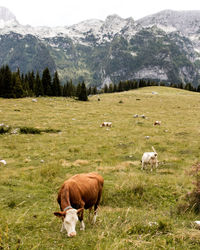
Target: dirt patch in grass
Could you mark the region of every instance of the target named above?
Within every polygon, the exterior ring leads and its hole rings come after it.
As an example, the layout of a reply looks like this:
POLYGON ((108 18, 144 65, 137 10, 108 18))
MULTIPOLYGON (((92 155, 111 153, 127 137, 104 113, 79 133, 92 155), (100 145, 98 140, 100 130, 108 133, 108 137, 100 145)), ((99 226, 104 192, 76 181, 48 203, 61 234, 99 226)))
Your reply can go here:
POLYGON ((89 163, 89 161, 85 160, 78 159, 71 164, 74 166, 82 166, 90 164, 89 163))

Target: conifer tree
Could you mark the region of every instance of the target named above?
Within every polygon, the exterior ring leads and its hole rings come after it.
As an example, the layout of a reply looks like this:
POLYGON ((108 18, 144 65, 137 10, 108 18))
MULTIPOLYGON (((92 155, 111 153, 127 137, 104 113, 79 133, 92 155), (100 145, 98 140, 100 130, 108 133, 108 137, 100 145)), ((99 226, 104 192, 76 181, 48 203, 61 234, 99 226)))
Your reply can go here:
POLYGON ((117 85, 115 84, 114 83, 113 92, 117 92, 117 85))
POLYGON ((51 96, 52 94, 51 78, 50 73, 48 68, 45 68, 42 75, 42 83, 44 91, 44 95, 51 96))
POLYGON ((95 85, 92 90, 92 94, 95 95, 97 94, 97 89, 95 85))
POLYGON ((32 94, 32 93, 29 87, 28 76, 29 75, 25 74, 24 81, 23 83, 24 89, 26 96, 31 96, 32 94))
POLYGON ((185 90, 193 91, 193 85, 192 87, 191 83, 187 83, 185 86, 185 90))
POLYGON ((43 96, 44 94, 44 92, 42 82, 39 75, 39 74, 38 70, 36 74, 35 85, 35 94, 38 98, 38 96, 43 96))
POLYGON ((197 92, 200 92, 200 85, 198 85, 197 90, 197 92))
MULTIPOLYGON (((146 83, 142 78, 139 82, 139 88, 144 87, 148 86, 147 85, 146 83)), ((150 86, 150 85, 149 84, 149 86, 150 86)))
POLYGON ((24 92, 22 84, 20 77, 19 72, 15 73, 13 73, 12 77, 13 91, 13 95, 12 97, 16 98, 20 98, 24 97, 24 92))
POLYGON ((12 74, 8 65, 6 65, 3 70, 3 77, 2 81, 3 85, 2 91, 3 89, 2 93, 3 91, 3 97, 7 98, 11 98, 13 97, 13 93, 12 78, 12 74))
POLYGON ((104 93, 108 93, 108 87, 106 83, 104 86, 104 93))
POLYGON ((111 93, 113 92, 113 84, 111 82, 109 85, 108 92, 111 93))
POLYGON ((53 78, 52 91, 52 95, 55 96, 61 96, 61 90, 60 83, 57 71, 56 71, 53 78))
POLYGON ((66 83, 65 85, 64 83, 62 94, 62 96, 66 97, 67 95, 66 83))
POLYGON ((79 82, 76 88, 76 97, 80 98, 79 97, 81 92, 81 84, 79 82))
POLYGON ((83 81, 81 85, 81 90, 79 95, 78 98, 80 101, 88 101, 87 92, 87 91, 84 81, 83 81))
MULTIPOLYGON (((72 80, 68 81, 67 80, 66 87, 66 95, 64 96, 69 97, 75 96, 75 88, 73 84, 72 85, 72 80)), ((77 98, 78 97, 78 93, 76 93, 77 98)), ((79 88, 78 91, 80 90, 79 88)), ((78 89, 78 86, 77 87, 78 89)))
POLYGON ((183 83, 182 82, 178 84, 178 88, 183 89, 183 83))
POLYGON ((123 87, 122 81, 120 81, 118 85, 117 90, 118 92, 122 92, 124 90, 123 87))
POLYGON ((88 93, 87 94, 88 96, 92 94, 92 88, 91 85, 88 89, 88 93))
POLYGON ((4 67, 1 67, 0 70, 0 97, 3 97, 4 93, 4 87, 3 74, 4 67))
POLYGON ((28 79, 29 89, 32 95, 34 95, 35 89, 35 76, 34 71, 30 72, 28 74, 28 79))

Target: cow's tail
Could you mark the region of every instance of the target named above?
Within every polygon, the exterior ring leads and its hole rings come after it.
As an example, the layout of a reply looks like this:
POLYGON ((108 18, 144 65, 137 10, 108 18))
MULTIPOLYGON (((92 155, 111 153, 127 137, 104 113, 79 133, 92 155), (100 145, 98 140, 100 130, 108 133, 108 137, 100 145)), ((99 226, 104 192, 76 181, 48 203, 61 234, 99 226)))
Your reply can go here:
POLYGON ((154 147, 152 145, 152 148, 154 152, 154 153, 158 154, 157 153, 154 147))

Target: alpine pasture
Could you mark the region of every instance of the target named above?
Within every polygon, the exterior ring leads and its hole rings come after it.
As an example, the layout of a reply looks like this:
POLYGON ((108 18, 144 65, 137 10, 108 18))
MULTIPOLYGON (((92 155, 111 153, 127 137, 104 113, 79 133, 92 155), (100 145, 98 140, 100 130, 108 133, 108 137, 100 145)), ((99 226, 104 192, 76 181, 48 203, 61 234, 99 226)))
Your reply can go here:
POLYGON ((194 189, 194 177, 188 174, 192 166, 200 160, 200 94, 178 89, 163 87, 147 87, 136 90, 118 93, 101 95, 99 102, 97 96, 90 96, 88 102, 81 102, 68 98, 37 98, 37 102, 33 102, 32 98, 16 99, 0 99, 0 122, 12 127, 11 132, 0 135, 0 159, 5 159, 8 165, 0 165, 0 249, 172 249, 198 249, 200 242, 200 232, 193 222, 200 219, 200 216, 181 204, 185 202, 185 195, 194 189), (64 181, 76 173, 99 172, 104 178, 104 187, 96 224, 92 226, 88 219, 88 211, 84 212, 86 231, 79 231, 80 223, 77 223, 77 236, 69 239, 65 233, 60 233, 61 221, 52 213, 60 209, 57 203, 57 192, 64 181), (141 157, 144 152, 152 151, 152 145, 158 153, 159 166, 155 171, 141 170, 141 157), (21 127, 33 128, 48 131, 38 134, 12 133, 12 129, 21 127), (99 127, 104 122, 112 122, 112 127, 99 127), (152 126, 157 119, 162 122, 160 126, 152 126))

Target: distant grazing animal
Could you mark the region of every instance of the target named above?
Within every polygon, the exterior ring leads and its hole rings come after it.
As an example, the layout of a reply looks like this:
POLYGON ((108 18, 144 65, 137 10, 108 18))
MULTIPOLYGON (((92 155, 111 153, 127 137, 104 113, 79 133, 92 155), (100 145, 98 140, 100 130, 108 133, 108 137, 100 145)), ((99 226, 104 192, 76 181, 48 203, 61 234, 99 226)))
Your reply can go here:
POLYGON ((158 166, 158 161, 157 157, 158 155, 153 146, 152 148, 154 152, 145 152, 142 157, 142 166, 141 168, 143 171, 146 167, 146 165, 150 165, 151 166, 151 170, 152 172, 154 165, 156 169, 158 166))
POLYGON ((154 124, 154 126, 159 125, 161 125, 161 121, 155 121, 154 124))
POLYGON ((102 127, 112 127, 112 122, 104 122, 99 126, 102 127))
POLYGON ((7 164, 5 160, 0 160, 0 164, 1 163, 5 165, 7 164))
POLYGON ((89 209, 90 213, 94 205, 94 214, 93 223, 97 222, 96 221, 97 211, 100 201, 103 187, 104 180, 102 176, 96 173, 88 173, 84 174, 78 174, 65 181, 60 190, 58 194, 57 200, 60 206, 61 212, 54 212, 54 216, 55 215, 62 218, 63 222, 61 232, 65 229, 67 231, 68 237, 76 236, 76 232, 75 227, 79 218, 81 225, 81 230, 85 230, 85 225, 83 221, 83 217, 84 209, 89 209))

